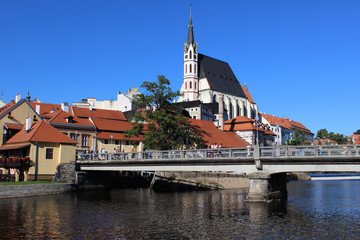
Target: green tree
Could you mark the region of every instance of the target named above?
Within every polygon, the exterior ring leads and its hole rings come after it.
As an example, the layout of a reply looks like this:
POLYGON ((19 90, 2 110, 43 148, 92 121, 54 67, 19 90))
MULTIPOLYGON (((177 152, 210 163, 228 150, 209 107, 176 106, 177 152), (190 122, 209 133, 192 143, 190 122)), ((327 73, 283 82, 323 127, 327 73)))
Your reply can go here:
POLYGON ((129 137, 144 135, 144 149, 155 149, 164 150, 177 149, 181 147, 186 143, 193 146, 201 147, 201 132, 196 128, 191 125, 189 119, 180 114, 177 113, 175 106, 171 103, 173 99, 180 95, 180 91, 173 92, 169 86, 171 82, 163 76, 158 76, 157 82, 149 82, 145 81, 140 87, 146 89, 146 94, 138 94, 133 101, 136 106, 147 106, 147 108, 144 112, 135 114, 134 116, 129 119, 134 125, 132 129, 126 131, 126 135, 129 137))
POLYGON ((322 129, 318 130, 316 137, 317 138, 322 138, 326 137, 324 138, 329 138, 329 132, 325 129, 322 129))
POLYGON ((305 133, 301 131, 297 130, 296 130, 291 140, 286 143, 289 145, 305 145, 308 141, 308 140, 305 133))
POLYGON ((360 129, 357 130, 357 131, 352 134, 355 134, 360 135, 360 129))

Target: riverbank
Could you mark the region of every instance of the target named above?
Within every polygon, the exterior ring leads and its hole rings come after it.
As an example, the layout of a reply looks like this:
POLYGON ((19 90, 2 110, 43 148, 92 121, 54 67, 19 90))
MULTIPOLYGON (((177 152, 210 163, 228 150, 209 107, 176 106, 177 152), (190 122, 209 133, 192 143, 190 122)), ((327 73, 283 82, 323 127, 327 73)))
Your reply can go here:
POLYGON ((37 184, 15 185, 1 185, 0 188, 0 199, 4 198, 27 197, 46 195, 70 192, 74 190, 74 185, 66 183, 46 183, 44 184, 37 184))

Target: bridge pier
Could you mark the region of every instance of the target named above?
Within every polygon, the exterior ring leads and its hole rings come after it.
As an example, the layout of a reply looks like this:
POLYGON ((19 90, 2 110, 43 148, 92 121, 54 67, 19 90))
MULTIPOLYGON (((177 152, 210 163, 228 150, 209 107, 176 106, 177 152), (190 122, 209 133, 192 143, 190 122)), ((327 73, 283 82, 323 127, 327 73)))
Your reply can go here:
POLYGON ((266 202, 278 199, 287 199, 287 190, 286 186, 287 182, 287 177, 286 173, 281 173, 273 174, 262 172, 257 172, 248 175, 249 179, 249 192, 247 197, 247 201, 252 202, 266 202))

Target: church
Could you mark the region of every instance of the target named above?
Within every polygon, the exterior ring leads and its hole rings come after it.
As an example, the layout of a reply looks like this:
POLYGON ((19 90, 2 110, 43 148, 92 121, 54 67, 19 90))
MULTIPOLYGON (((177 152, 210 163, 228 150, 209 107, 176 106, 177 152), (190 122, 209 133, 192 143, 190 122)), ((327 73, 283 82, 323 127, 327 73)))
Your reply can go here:
POLYGON ((228 63, 211 57, 198 53, 198 43, 195 43, 191 11, 190 14, 187 41, 184 45, 184 74, 183 83, 180 92, 183 94, 177 99, 177 104, 185 108, 189 113, 191 117, 196 119, 211 120, 219 127, 223 129, 224 121, 239 116, 244 116, 253 119, 257 117, 258 113, 258 108, 251 96, 246 86, 242 86, 231 69, 228 63), (212 118, 208 119, 210 114, 212 118))

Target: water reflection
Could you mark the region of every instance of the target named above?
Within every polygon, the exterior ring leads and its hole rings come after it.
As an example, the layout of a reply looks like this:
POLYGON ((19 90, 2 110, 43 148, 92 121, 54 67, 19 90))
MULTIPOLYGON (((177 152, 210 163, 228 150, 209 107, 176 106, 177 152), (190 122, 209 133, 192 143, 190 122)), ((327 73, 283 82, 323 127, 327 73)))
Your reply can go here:
POLYGON ((360 232, 357 226, 360 219, 360 182, 352 181, 322 182, 299 182, 289 182, 289 198, 287 202, 259 203, 248 203, 244 201, 246 193, 240 190, 169 193, 159 193, 144 189, 135 189, 104 191, 85 192, 28 198, 4 199, 0 200, 0 213, 2 237, 10 239, 44 238, 95 239, 132 239, 136 238, 145 239, 287 239, 306 239, 352 238, 359 236, 360 232))

